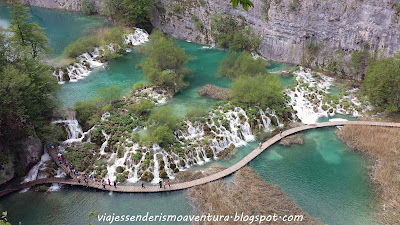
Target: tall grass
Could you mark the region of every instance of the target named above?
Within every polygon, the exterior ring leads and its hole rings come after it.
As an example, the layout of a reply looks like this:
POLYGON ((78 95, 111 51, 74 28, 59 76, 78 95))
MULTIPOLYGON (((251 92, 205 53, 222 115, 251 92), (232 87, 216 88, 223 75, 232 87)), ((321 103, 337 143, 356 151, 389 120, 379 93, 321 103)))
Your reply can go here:
POLYGON ((372 176, 373 181, 379 186, 381 197, 381 206, 380 211, 382 218, 384 224, 400 224, 400 128, 392 128, 368 126, 347 125, 337 132, 338 137, 353 149, 363 152, 376 160, 376 162, 372 176))

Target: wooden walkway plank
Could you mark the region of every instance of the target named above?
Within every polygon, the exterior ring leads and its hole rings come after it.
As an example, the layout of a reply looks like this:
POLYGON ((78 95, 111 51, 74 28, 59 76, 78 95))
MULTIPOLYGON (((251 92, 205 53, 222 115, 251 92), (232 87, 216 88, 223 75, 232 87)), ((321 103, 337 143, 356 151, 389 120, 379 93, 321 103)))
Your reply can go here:
MULTIPOLYGON (((212 175, 191 181, 185 182, 183 183, 171 184, 171 187, 161 188, 158 185, 154 186, 146 186, 144 189, 139 186, 117 186, 117 187, 106 185, 106 189, 103 189, 102 185, 98 183, 97 184, 92 181, 86 185, 82 179, 80 184, 76 179, 54 178, 49 178, 39 179, 25 183, 12 187, 7 187, 0 191, 0 197, 19 190, 38 185, 56 183, 90 187, 100 190, 117 192, 140 193, 149 193, 182 190, 214 181, 230 175, 246 165, 260 154, 266 149, 280 140, 285 137, 305 130, 323 127, 327 127, 349 125, 365 125, 372 126, 395 127, 400 128, 400 123, 366 121, 333 121, 331 122, 326 122, 315 124, 306 125, 290 129, 282 132, 282 134, 278 134, 268 140, 254 150, 234 165, 222 171, 212 175)), ((59 165, 56 151, 50 149, 49 153, 54 162, 59 166, 67 173, 65 165, 59 165)), ((74 176, 71 172, 69 176, 74 177, 74 176)))

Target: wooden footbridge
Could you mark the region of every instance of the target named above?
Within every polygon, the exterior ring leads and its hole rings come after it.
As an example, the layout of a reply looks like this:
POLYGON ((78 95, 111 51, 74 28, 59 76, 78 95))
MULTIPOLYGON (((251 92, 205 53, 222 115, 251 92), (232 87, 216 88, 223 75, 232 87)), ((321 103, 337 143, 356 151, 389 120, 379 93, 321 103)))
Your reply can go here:
MULTIPOLYGON (((226 177, 239 170, 270 146, 276 143, 285 137, 302 131, 316 128, 349 125, 364 125, 371 126, 392 127, 396 127, 400 128, 400 123, 363 121, 331 121, 333 122, 328 122, 306 125, 286 130, 280 134, 278 134, 263 143, 262 146, 257 148, 237 163, 234 165, 222 171, 206 177, 182 183, 173 183, 170 188, 167 184, 165 188, 159 188, 159 186, 147 186, 143 188, 139 186, 117 186, 116 188, 107 184, 104 189, 102 184, 91 181, 85 183, 82 179, 79 183, 76 179, 54 178, 49 178, 39 179, 17 185, 4 186, 0 191, 0 197, 12 192, 18 191, 22 189, 38 185, 54 183, 66 184, 93 188, 101 190, 110 191, 132 193, 159 192, 179 190, 187 189, 195 186, 204 184, 226 177)), ((55 163, 60 166, 63 170, 67 172, 67 169, 64 164, 60 165, 58 163, 57 152, 54 150, 50 150, 50 154, 55 163)), ((69 176, 74 177, 72 173, 69 176)))

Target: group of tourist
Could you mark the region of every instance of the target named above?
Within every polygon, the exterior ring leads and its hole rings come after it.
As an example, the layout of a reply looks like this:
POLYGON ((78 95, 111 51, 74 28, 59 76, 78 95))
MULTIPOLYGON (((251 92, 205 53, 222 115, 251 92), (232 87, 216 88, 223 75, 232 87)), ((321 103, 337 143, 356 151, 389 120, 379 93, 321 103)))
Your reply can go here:
MULTIPOLYGON (((86 174, 80 174, 73 166, 68 163, 68 161, 63 162, 63 157, 61 153, 58 153, 57 155, 59 162, 60 166, 65 163, 65 166, 67 174, 66 179, 68 178, 68 175, 74 178, 80 183, 82 178, 88 188, 89 184, 90 180, 91 181, 96 185, 102 186, 102 189, 106 189, 107 182, 110 187, 111 186, 111 182, 110 178, 107 178, 107 181, 105 179, 101 179, 101 183, 98 178, 91 175, 87 176, 86 174)), ((159 181, 159 187, 165 189, 167 184, 170 188, 171 187, 171 183, 169 179, 165 184, 161 178, 159 181)), ((50 148, 56 151, 53 142, 50 143, 50 148)), ((117 188, 117 182, 116 179, 113 183, 113 187, 117 188)), ((141 188, 145 188, 144 182, 142 180, 141 184, 141 188)))

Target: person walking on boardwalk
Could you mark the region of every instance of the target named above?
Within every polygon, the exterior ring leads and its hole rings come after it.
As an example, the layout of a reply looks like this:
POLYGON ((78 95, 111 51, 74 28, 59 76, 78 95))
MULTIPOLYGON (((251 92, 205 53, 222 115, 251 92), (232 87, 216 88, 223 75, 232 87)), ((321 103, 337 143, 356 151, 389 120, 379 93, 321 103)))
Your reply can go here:
POLYGON ((146 188, 144 186, 144 182, 142 180, 141 183, 141 187, 144 188, 146 188))
POLYGON ((111 186, 111 182, 109 178, 108 177, 108 182, 109 186, 111 186))
POLYGON ((259 148, 261 149, 262 144, 263 143, 259 142, 259 148))
POLYGON ((117 183, 118 182, 114 181, 114 187, 117 188, 117 183))
POLYGON ((168 181, 168 185, 170 188, 171 184, 170 180, 168 180, 168 181))
POLYGON ((280 136, 282 136, 282 130, 280 128, 280 136))
POLYGON ((162 178, 161 180, 160 178, 159 183, 160 188, 162 188, 162 178))

